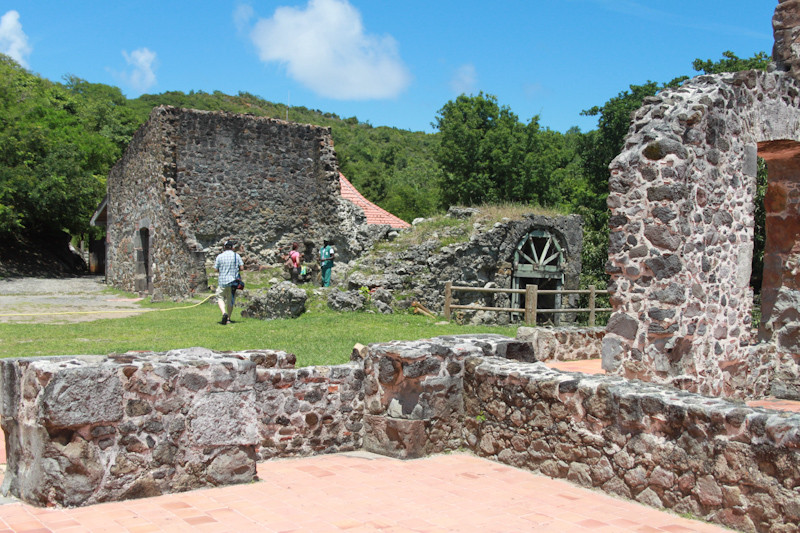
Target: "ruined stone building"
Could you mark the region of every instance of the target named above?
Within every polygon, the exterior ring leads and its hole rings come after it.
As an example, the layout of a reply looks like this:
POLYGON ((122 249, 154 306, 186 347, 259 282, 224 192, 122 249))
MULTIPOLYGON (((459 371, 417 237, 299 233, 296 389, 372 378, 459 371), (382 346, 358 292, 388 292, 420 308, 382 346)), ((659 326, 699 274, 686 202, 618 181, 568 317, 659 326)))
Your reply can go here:
POLYGON ((800 188, 800 89, 799 76, 800 1, 780 0, 773 19, 775 39, 773 68, 768 72, 756 71, 700 76, 645 100, 644 106, 635 113, 622 153, 612 162, 608 203, 611 212, 608 272, 610 272, 613 311, 603 345, 603 365, 607 372, 669 384, 708 394, 733 396, 770 394, 800 399, 800 279, 798 275, 800 260, 800 188), (753 249, 754 201, 758 156, 766 161, 769 177, 765 205, 767 216, 760 331, 755 339, 751 334, 752 290, 749 285, 753 249))
MULTIPOLYGON (((450 207, 447 218, 461 219, 471 229, 466 237, 458 225, 433 231, 417 244, 387 252, 368 254, 360 259, 359 266, 348 275, 347 284, 351 289, 380 287, 408 295, 435 312, 443 312, 445 284, 449 281, 458 286, 488 289, 522 289, 523 293, 458 292, 457 304, 520 309, 525 309, 525 287, 535 285, 544 291, 579 288, 583 234, 582 219, 579 215, 549 216, 531 214, 490 224, 477 221, 481 209, 450 207)), ((457 320, 476 324, 506 324, 524 319, 522 313, 462 310, 457 320)), ((573 293, 565 296, 543 293, 536 299, 539 309, 577 308, 579 301, 573 293)), ((542 322, 548 320, 557 324, 574 320, 574 314, 558 314, 553 317, 542 313, 539 317, 542 322)))
POLYGON ((108 195, 96 219, 107 221, 106 275, 109 283, 124 290, 149 293, 155 298, 180 298, 207 287, 206 270, 226 239, 238 240, 247 269, 277 263, 293 241, 304 243, 307 260, 313 259, 314 252, 325 237, 333 239, 339 256, 345 260, 359 254, 392 226, 401 227, 408 224, 364 200, 360 204, 343 198, 342 190, 356 190, 348 183, 342 185, 329 127, 289 123, 265 117, 160 107, 153 109, 148 121, 137 131, 122 159, 113 167, 108 178, 108 195), (367 220, 377 214, 379 220, 367 220))

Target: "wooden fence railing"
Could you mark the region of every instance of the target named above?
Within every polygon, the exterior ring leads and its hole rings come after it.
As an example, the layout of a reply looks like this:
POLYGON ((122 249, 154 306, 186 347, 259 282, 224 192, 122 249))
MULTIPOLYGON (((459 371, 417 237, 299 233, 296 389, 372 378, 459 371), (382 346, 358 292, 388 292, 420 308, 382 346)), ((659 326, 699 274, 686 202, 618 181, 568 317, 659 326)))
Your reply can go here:
POLYGON ((487 311, 524 313, 526 325, 535 325, 538 313, 547 314, 589 312, 589 326, 595 326, 596 312, 611 312, 612 308, 599 308, 595 306, 595 296, 601 294, 608 294, 608 290, 597 290, 594 285, 590 285, 588 289, 576 290, 567 289, 561 290, 539 290, 537 285, 529 285, 524 289, 481 288, 460 286, 454 286, 448 281, 445 286, 444 318, 449 320, 453 309, 480 310, 487 311), (508 308, 452 304, 452 298, 453 291, 469 292, 525 294, 525 308, 508 308), (538 294, 554 295, 559 294, 589 294, 588 308, 537 309, 538 294))

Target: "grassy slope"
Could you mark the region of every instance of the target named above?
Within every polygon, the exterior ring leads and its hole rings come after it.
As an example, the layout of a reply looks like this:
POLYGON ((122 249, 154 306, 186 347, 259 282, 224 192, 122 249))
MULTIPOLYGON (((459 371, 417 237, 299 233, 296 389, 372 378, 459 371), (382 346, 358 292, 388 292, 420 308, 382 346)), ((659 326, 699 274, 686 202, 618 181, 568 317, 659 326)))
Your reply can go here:
POLYGON ((177 306, 173 303, 152 304, 148 306, 161 311, 145 313, 137 317, 101 320, 74 324, 0 324, 0 357, 123 353, 127 351, 166 351, 172 349, 199 346, 217 350, 275 349, 295 353, 298 366, 345 363, 348 359, 354 344, 427 338, 439 335, 487 332, 515 336, 516 327, 471 327, 452 324, 436 325, 434 319, 408 314, 384 315, 360 312, 344 313, 310 311, 295 319, 265 321, 254 319, 240 319, 238 311, 234 311, 235 323, 225 326, 218 324, 220 316, 218 307, 210 302, 197 307, 177 310, 166 310, 177 306))

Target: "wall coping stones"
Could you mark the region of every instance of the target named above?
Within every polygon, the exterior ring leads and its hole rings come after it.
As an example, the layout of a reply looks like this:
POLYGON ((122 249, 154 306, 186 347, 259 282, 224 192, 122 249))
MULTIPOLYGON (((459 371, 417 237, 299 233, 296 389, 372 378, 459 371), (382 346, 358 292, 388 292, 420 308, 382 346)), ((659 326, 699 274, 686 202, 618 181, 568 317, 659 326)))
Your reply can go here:
POLYGON ((466 359, 464 387, 465 416, 465 441, 476 454, 518 467, 567 480, 659 508, 686 513, 742 531, 794 531, 800 517, 800 414, 773 411, 635 380, 628 381, 619 377, 560 372, 540 363, 524 364, 495 357, 466 359))

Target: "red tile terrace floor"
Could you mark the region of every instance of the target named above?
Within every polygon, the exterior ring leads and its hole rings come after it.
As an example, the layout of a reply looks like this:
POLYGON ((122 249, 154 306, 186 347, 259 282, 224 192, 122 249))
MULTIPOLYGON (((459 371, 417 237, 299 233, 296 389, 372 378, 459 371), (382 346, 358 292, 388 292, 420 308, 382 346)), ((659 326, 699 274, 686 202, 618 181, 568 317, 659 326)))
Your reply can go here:
POLYGON ((41 509, 18 503, 0 505, 0 532, 180 532, 187 531, 232 532, 427 532, 602 532, 681 533, 727 531, 720 527, 687 519, 555 480, 464 454, 452 454, 405 461, 364 453, 355 453, 269 461, 258 465, 259 483, 213 489, 71 509, 41 509))
MULTIPOLYGON (((41 509, 14 501, 0 506, 0 533, 93 532, 182 532, 186 531, 318 533, 395 532, 573 532, 704 533, 731 531, 721 527, 691 520, 532 473, 465 454, 457 453, 405 461, 362 452, 270 461, 258 465, 259 482, 72 509, 41 509)), ((601 372, 598 360, 552 364, 561 370, 601 372)), ((793 401, 789 407, 797 408, 800 404, 793 401)))

